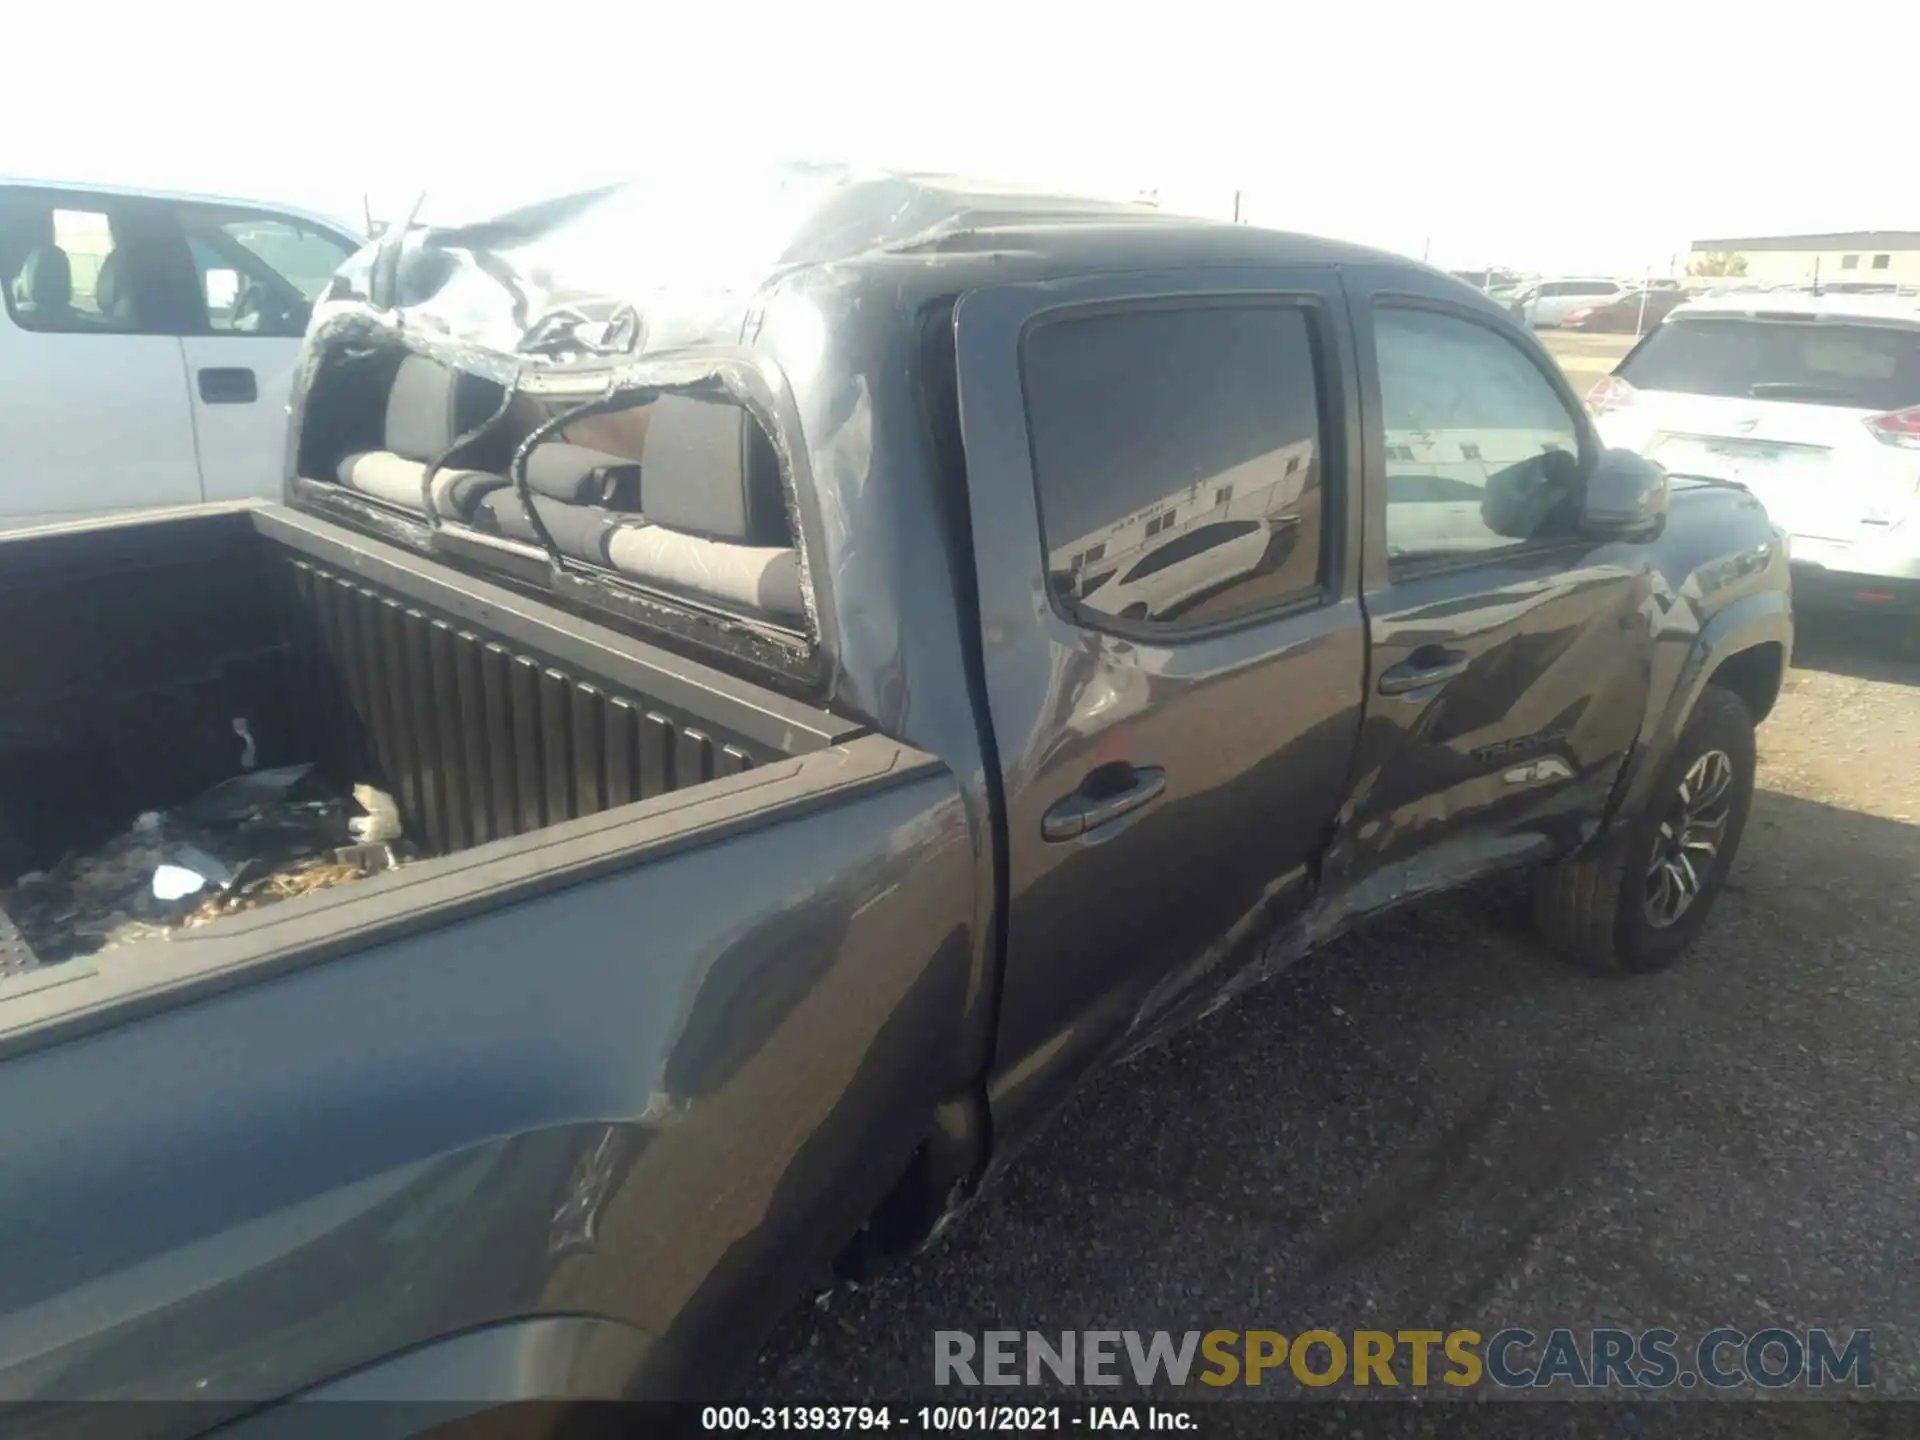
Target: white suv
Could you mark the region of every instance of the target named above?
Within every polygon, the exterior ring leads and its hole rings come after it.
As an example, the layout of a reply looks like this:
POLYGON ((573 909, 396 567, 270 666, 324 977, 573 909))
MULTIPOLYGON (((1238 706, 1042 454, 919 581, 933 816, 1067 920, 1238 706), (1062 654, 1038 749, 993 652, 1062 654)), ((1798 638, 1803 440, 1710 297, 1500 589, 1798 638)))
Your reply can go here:
POLYGON ((1502 297, 1516 317, 1536 328, 1556 328, 1571 312, 1622 296, 1628 288, 1616 281, 1603 278, 1557 278, 1531 282, 1502 297))
POLYGON ((1797 596, 1813 605, 1837 603, 1866 609, 1920 611, 1920 299, 1894 295, 1735 294, 1694 301, 1676 309, 1595 386, 1588 399, 1607 444, 1631 448, 1659 461, 1672 473, 1737 482, 1761 500, 1774 522, 1789 533, 1797 596))
POLYGON ((132 510, 279 494, 292 370, 313 302, 361 241, 347 226, 306 212, 214 198, 0 179, 0 530, 132 510))

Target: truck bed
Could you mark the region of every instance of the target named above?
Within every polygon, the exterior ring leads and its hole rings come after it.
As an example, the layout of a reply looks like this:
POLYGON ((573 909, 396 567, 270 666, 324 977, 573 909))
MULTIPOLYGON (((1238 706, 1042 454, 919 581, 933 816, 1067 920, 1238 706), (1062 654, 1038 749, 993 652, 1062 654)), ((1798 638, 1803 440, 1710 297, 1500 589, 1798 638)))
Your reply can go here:
MULTIPOLYGON (((164 812, 243 770, 307 763, 337 791, 371 784, 398 801, 412 876, 471 852, 758 771, 851 740, 862 728, 798 701, 559 612, 535 600, 285 509, 261 507, 80 527, 0 539, 0 670, 9 680, 0 711, 0 887, 122 833, 144 812, 164 812)), ((0 972, 55 972, 13 938, 0 972)), ((216 940, 239 920, 222 919, 169 941, 216 940)), ((363 883, 392 886, 396 872, 363 883)))

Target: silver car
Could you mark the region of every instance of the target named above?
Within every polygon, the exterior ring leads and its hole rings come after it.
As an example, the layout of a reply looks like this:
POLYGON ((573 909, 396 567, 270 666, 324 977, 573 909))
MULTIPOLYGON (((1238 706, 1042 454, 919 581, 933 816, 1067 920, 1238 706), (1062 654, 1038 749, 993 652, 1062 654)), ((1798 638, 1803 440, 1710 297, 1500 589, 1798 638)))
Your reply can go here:
POLYGON ((1514 316, 1537 328, 1555 328, 1571 312, 1624 294, 1627 287, 1614 280, 1602 278, 1558 278, 1541 280, 1524 286, 1505 298, 1514 316))

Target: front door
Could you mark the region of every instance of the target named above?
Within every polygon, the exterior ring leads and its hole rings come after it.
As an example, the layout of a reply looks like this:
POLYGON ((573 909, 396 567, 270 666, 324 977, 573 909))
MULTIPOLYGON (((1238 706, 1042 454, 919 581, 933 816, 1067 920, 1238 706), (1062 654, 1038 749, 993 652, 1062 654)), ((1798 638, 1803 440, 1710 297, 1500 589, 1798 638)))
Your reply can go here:
POLYGON ((956 308, 957 364, 991 722, 1003 779, 1007 850, 1007 948, 991 1094, 996 1130, 1010 1134, 1051 1109, 1088 1065, 1235 968, 1274 922, 1306 901, 1309 865, 1324 844, 1345 787, 1360 721, 1363 639, 1345 473, 1356 439, 1352 350, 1331 269, 1110 276, 975 292, 956 308))
POLYGON ((1650 684, 1652 573, 1643 545, 1584 541, 1577 528, 1581 488, 1599 449, 1581 410, 1546 351, 1473 304, 1455 301, 1456 288, 1405 269, 1347 271, 1362 379, 1367 507, 1365 606, 1369 631, 1368 718, 1357 764, 1356 792, 1326 866, 1325 887, 1332 902, 1357 912, 1513 863, 1562 854, 1591 832, 1643 722, 1650 684))
POLYGON ((170 204, 194 270, 195 324, 182 342, 206 496, 210 501, 279 496, 282 487, 292 375, 312 306, 353 248, 348 240, 307 221, 248 208, 185 202, 170 204))

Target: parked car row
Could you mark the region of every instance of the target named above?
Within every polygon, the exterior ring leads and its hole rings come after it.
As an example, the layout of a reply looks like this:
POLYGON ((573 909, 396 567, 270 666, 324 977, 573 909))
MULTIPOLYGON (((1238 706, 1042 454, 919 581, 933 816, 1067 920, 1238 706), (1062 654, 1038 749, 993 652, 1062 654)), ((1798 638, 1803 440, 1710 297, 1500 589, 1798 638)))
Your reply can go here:
POLYGON ((1628 289, 1620 281, 1600 277, 1540 279, 1521 286, 1505 295, 1494 297, 1504 302, 1515 317, 1537 328, 1555 328, 1574 312, 1619 299, 1628 289))
POLYGON ((1616 333, 1640 333, 1686 299, 1689 292, 1681 280, 1669 277, 1629 282, 1601 276, 1524 278, 1500 271, 1452 271, 1454 275, 1481 289, 1520 319, 1536 328, 1567 328, 1616 333))
POLYGON ((1625 290, 1617 296, 1571 310, 1560 321, 1561 328, 1597 333, 1619 333, 1639 335, 1656 326, 1677 307, 1687 302, 1688 294, 1676 288, 1642 288, 1625 290))

